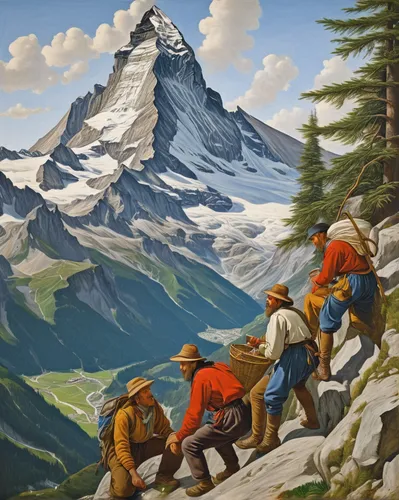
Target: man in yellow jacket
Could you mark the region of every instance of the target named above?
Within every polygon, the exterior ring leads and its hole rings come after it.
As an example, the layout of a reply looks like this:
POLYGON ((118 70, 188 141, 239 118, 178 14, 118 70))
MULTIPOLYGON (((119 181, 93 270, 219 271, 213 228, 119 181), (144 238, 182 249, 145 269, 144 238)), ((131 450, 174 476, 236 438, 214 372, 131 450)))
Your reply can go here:
POLYGON ((113 497, 124 498, 129 497, 135 493, 136 489, 146 489, 146 484, 137 471, 140 464, 157 455, 163 455, 155 481, 156 485, 168 492, 177 488, 180 482, 173 477, 180 467, 183 457, 181 453, 176 455, 176 451, 165 447, 167 437, 173 432, 169 422, 161 406, 153 397, 150 387, 154 381, 139 377, 135 377, 127 385, 129 400, 116 414, 114 428, 114 445, 110 451, 108 463, 111 473, 111 482, 110 493, 113 497))

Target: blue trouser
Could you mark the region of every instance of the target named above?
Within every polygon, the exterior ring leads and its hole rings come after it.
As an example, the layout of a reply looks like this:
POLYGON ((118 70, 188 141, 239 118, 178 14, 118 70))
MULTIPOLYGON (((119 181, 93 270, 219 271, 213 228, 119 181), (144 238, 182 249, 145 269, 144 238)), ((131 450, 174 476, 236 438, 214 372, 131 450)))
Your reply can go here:
POLYGON ((340 300, 335 297, 333 293, 326 298, 322 307, 320 314, 320 330, 325 333, 334 333, 342 326, 342 318, 345 312, 352 306, 356 315, 366 323, 370 324, 370 321, 374 297, 377 287, 377 282, 374 273, 371 272, 365 275, 353 274, 347 275, 351 290, 351 296, 345 300, 340 300))
POLYGON ((283 353, 279 361, 275 364, 273 373, 266 389, 264 398, 265 400, 267 413, 274 415, 278 415, 282 413, 284 403, 287 399, 291 389, 300 382, 305 383, 308 378, 317 367, 319 362, 318 359, 310 354, 304 345, 294 345, 289 346, 283 353))

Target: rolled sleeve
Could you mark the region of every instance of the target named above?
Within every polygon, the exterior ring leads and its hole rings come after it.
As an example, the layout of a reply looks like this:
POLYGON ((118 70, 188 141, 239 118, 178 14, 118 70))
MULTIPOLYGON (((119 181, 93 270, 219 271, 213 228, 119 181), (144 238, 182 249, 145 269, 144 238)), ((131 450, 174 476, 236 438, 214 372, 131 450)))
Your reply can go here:
POLYGON ((281 315, 276 312, 270 318, 266 334, 266 341, 264 351, 264 356, 269 359, 274 360, 279 359, 284 350, 284 346, 287 333, 287 326, 286 319, 281 315))

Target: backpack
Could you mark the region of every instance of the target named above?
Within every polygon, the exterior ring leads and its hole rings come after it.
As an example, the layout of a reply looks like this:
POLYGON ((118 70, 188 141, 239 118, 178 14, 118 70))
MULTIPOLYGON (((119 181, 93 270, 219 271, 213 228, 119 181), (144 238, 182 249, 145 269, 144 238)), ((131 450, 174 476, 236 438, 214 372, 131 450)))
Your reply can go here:
POLYGON ((130 403, 128 394, 123 394, 123 395, 109 399, 103 405, 100 411, 98 419, 98 429, 97 433, 101 454, 101 459, 96 466, 102 465, 105 470, 109 470, 108 464, 109 452, 114 444, 114 428, 116 413, 128 403, 130 403))

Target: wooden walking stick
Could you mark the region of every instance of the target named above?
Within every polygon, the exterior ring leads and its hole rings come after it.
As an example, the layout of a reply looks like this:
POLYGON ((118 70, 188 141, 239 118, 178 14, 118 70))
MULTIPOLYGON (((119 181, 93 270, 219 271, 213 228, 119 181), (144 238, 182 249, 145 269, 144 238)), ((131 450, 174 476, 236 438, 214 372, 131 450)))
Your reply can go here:
MULTIPOLYGON (((367 242, 368 241, 373 241, 367 238, 366 238, 360 230, 351 214, 345 211, 343 215, 347 217, 351 222, 356 232, 359 237, 360 243, 362 247, 365 252, 365 257, 370 268, 374 274, 376 278, 380 294, 382 299, 385 305, 387 303, 387 299, 384 290, 383 286, 371 259, 371 256, 374 256, 371 251, 367 242)), ((372 243, 376 245, 376 254, 378 251, 378 247, 375 242, 372 243)))

